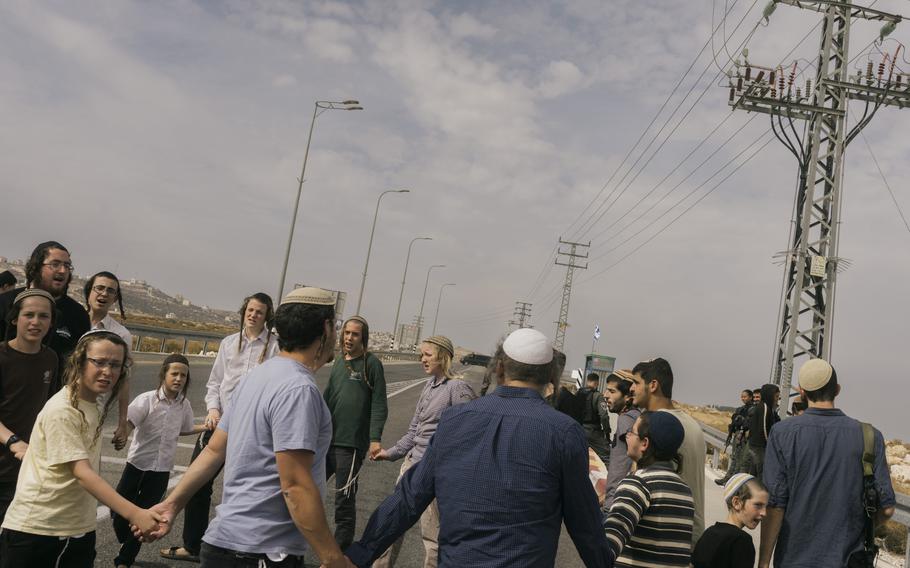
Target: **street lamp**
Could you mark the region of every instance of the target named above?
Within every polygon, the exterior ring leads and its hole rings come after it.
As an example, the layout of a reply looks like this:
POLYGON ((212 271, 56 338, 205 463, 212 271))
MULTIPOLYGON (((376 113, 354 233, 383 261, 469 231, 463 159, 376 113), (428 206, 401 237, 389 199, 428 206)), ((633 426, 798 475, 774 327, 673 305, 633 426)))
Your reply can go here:
POLYGON ((331 101, 320 101, 316 100, 315 104, 307 141, 301 174, 298 179, 299 183, 295 201, 287 246, 280 281, 278 295, 276 301, 280 302, 284 291, 286 276, 300 201, 309 151, 316 117, 328 110, 364 110, 357 100, 331 101))
POLYGON ((440 307, 442 295, 445 288, 449 286, 454 286, 457 284, 451 283, 445 283, 440 288, 435 317, 434 318, 434 322, 433 331, 432 335, 436 336, 436 329, 440 307))
MULTIPOLYGON (((428 268, 427 275, 421 305, 418 317, 418 336, 422 335, 423 313, 428 285, 428 283, 431 271, 435 268, 444 268, 446 265, 432 265, 428 268)), ((417 338, 420 340, 420 337, 417 338)))
POLYGON ((407 189, 401 189, 399 190, 387 190, 382 192, 379 196, 377 200, 372 227, 370 235, 367 253, 357 305, 355 315, 360 315, 360 312, 364 290, 371 250, 378 214, 380 204, 382 197, 389 193, 408 193, 411 191, 407 189))
MULTIPOLYGON (((393 329, 393 337, 397 339, 398 328, 401 304, 405 287, 406 278, 411 250, 414 243, 419 240, 432 240, 432 237, 417 237, 412 239, 409 245, 406 259, 398 304, 396 311, 395 322, 393 329)), ((398 346, 396 340, 396 349, 398 346)))

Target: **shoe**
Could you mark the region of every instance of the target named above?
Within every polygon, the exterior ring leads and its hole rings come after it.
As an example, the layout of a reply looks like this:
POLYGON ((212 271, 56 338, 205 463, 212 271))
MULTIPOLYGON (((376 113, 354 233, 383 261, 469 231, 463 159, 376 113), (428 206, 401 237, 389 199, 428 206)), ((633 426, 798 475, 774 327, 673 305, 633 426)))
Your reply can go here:
POLYGON ((715 484, 721 486, 725 485, 727 480, 726 480, 722 478, 719 478, 714 480, 715 484))
POLYGON ((199 556, 196 554, 192 554, 183 547, 177 546, 173 546, 168 548, 160 549, 159 553, 161 557, 174 560, 179 560, 199 563, 199 556))

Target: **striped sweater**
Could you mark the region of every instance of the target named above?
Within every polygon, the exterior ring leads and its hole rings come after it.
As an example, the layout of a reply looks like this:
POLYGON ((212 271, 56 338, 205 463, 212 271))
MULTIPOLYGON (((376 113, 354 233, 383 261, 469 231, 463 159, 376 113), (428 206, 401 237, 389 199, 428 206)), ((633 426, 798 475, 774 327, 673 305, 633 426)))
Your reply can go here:
POLYGON ((634 473, 622 480, 617 488, 613 502, 605 522, 605 528, 609 543, 617 557, 615 566, 645 568, 686 567, 690 564, 694 508, 691 490, 667 462, 659 462, 634 473))

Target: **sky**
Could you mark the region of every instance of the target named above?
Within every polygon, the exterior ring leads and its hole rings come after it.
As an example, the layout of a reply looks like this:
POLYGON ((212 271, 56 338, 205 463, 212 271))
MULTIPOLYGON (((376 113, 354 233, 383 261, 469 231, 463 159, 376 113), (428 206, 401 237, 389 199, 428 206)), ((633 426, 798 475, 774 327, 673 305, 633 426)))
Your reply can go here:
MULTIPOLYGON (((409 242, 416 237, 433 237, 413 244, 400 318, 409 323, 419 311, 429 266, 434 264, 424 305, 425 336, 431 332, 443 283, 437 330, 465 348, 489 353, 506 331, 516 301, 532 302, 532 325, 553 337, 566 269, 553 264, 558 238, 591 244, 587 270, 575 272, 566 342, 570 368, 583 367, 595 324, 604 332, 593 348, 625 367, 659 355, 671 361, 676 378, 674 398, 689 403, 734 405, 741 389, 769 381, 783 272, 774 255, 788 247, 796 171, 795 159, 767 131, 768 117, 729 111, 724 73, 733 58, 769 66, 797 64, 800 81, 811 75, 819 34, 817 13, 780 5, 765 25, 759 23, 764 2, 746 0, 674 2, 656 0, 448 2, 421 0, 371 2, 297 1, 13 2, 0 3, 0 169, 3 173, 0 255, 24 259, 38 242, 54 238, 68 245, 79 275, 107 269, 216 308, 236 309, 244 296, 257 291, 276 294, 315 101, 360 100, 364 111, 326 111, 316 117, 287 280, 348 292, 347 316, 355 310, 377 198, 385 189, 410 189, 382 198, 361 310, 376 330, 392 330, 409 242)), ((904 414, 908 376, 899 356, 906 346, 905 320, 910 311, 910 233, 895 204, 910 211, 907 187, 910 113, 886 107, 863 132, 895 194, 893 201, 861 137, 848 147, 839 255, 852 263, 838 278, 832 359, 844 390, 838 404, 850 415, 876 423, 888 437, 910 438, 904 414)), ((871 45, 880 25, 857 21, 851 29, 851 68, 864 67, 910 39, 910 26, 903 24, 880 46, 871 45)), ((905 1, 879 0, 877 10, 908 10, 905 1)), ((901 50, 897 67, 910 68, 901 50)))

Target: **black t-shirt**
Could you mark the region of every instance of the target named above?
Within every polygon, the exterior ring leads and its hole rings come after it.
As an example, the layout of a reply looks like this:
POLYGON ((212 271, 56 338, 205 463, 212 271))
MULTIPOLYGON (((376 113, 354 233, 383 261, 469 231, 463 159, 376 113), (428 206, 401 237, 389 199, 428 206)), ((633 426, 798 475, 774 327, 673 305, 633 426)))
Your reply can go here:
MULTIPOLYGON (((0 344, 0 422, 21 439, 28 442, 37 416, 49 397, 57 374, 58 360, 54 352, 48 348, 43 346, 37 354, 30 354, 17 351, 4 342, 0 344)), ((6 448, 0 448, 0 482, 16 482, 19 470, 20 462, 6 448)))
POLYGON ((692 558, 694 568, 752 568, 755 561, 755 549, 751 536, 743 530, 733 525, 723 522, 719 522, 705 530, 695 547, 692 558))
MULTIPOLYGON (((64 368, 66 357, 74 350, 79 338, 90 330, 91 326, 90 320, 87 312, 80 304, 66 295, 56 298, 57 313, 56 324, 45 337, 44 344, 51 348, 58 356, 58 370, 52 395, 61 387, 59 380, 64 368)), ((7 314, 12 307, 15 297, 26 288, 21 287, 0 295, 0 321, 6 322, 7 314)), ((7 340, 15 337, 16 331, 14 327, 6 330, 3 340, 7 340)))

